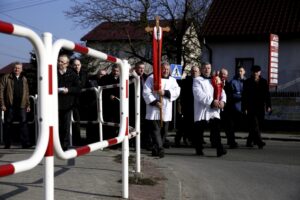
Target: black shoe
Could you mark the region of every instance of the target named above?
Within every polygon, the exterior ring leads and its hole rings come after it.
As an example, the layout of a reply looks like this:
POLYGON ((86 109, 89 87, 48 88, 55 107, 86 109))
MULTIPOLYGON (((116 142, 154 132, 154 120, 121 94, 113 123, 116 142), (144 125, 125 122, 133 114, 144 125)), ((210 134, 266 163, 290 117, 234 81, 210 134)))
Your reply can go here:
POLYGON ((253 145, 252 144, 247 142, 246 145, 246 147, 251 147, 252 149, 253 145))
POLYGON ((235 143, 229 144, 229 148, 232 149, 238 148, 238 143, 234 142, 235 143))
POLYGON ((152 156, 158 156, 158 150, 155 148, 153 148, 152 151, 152 156))
POLYGON ((158 152, 158 156, 159 158, 163 158, 165 156, 164 149, 160 149, 158 152))
POLYGON ((258 143, 258 147, 259 149, 263 149, 263 148, 266 144, 266 143, 261 141, 261 142, 258 143))
POLYGON ((34 145, 28 144, 23 144, 22 147, 22 149, 28 149, 32 147, 34 145))
POLYGON ((228 153, 227 152, 226 150, 222 148, 223 149, 217 149, 217 157, 220 157, 228 153))
POLYGON ((4 149, 10 149, 10 145, 6 145, 5 144, 4 149))
POLYGON ((201 150, 197 149, 196 150, 196 155, 203 156, 204 154, 202 148, 201 150))

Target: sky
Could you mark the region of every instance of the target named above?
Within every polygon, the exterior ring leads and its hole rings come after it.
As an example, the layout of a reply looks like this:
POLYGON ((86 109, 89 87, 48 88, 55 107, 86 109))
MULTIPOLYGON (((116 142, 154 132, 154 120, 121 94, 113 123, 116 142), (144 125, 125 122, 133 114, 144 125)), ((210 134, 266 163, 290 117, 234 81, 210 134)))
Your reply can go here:
MULTIPOLYGON (((73 4, 70 0, 0 0, 0 21, 3 21, 29 28, 35 32, 40 36, 45 32, 50 32, 53 36, 53 42, 59 39, 67 39, 80 44, 80 38, 90 31, 92 29, 84 29, 73 22, 72 19, 68 18, 64 15, 64 11, 68 11, 73 4)), ((11 35, 0 33, 0 68, 4 67, 12 62, 18 61, 23 62, 29 62, 30 58, 30 53, 33 48, 30 42, 26 39, 11 35)))

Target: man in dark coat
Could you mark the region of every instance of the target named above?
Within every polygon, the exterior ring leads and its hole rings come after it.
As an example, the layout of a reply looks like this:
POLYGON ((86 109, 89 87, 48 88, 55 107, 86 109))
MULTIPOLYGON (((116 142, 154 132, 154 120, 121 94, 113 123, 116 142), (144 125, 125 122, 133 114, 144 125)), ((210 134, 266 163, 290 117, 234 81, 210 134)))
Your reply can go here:
POLYGON ((78 77, 72 69, 68 68, 69 63, 69 59, 67 55, 60 55, 58 59, 58 69, 57 73, 58 77, 58 91, 59 113, 59 131, 60 141, 63 149, 66 150, 69 145, 70 128, 71 118, 71 112, 75 102, 76 98, 80 92, 80 83, 78 77))
POLYGON ((247 79, 244 84, 244 88, 242 98, 242 107, 244 111, 247 115, 249 126, 249 133, 246 146, 253 147, 253 143, 257 145, 261 150, 265 146, 265 142, 262 141, 261 135, 261 131, 264 118, 265 112, 271 112, 271 103, 269 89, 268 85, 267 80, 261 77, 261 67, 257 65, 254 65, 251 70, 252 74, 250 78, 247 79))

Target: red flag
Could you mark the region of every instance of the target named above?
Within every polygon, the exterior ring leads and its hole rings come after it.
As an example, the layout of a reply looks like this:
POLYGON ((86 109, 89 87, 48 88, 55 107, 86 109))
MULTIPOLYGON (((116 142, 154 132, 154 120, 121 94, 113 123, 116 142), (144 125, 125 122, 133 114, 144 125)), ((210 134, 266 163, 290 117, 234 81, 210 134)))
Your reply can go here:
POLYGON ((154 85, 154 91, 157 91, 161 89, 161 61, 162 43, 162 33, 163 35, 162 28, 160 27, 154 27, 153 30, 153 39, 152 43, 153 47, 152 49, 153 59, 153 73, 154 81, 153 79, 154 85))

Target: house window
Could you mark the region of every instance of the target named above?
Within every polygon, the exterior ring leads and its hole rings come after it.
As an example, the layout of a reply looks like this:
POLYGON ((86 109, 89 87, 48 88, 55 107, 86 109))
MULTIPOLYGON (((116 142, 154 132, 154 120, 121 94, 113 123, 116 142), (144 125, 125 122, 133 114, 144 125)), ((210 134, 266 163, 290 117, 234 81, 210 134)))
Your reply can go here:
POLYGON ((254 58, 236 58, 235 71, 236 73, 236 70, 239 66, 243 66, 246 72, 246 77, 250 77, 251 73, 251 69, 254 64, 254 58))

